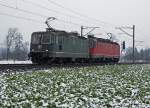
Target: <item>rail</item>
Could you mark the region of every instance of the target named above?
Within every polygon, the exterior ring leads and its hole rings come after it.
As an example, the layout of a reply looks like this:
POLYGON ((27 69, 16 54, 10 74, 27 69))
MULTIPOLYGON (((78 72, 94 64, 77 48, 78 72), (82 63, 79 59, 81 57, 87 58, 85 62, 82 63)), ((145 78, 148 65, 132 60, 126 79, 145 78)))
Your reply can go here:
POLYGON ((127 63, 122 62, 120 63, 89 63, 91 64, 87 63, 83 64, 82 63, 78 64, 77 63, 67 64, 58 64, 46 65, 30 64, 0 64, 0 73, 4 73, 17 72, 21 72, 30 71, 30 70, 32 71, 37 70, 41 70, 53 68, 62 68, 67 67, 65 68, 76 67, 82 67, 97 66, 112 65, 129 65, 144 64, 150 64, 150 62, 138 62, 134 63, 126 62, 127 63))

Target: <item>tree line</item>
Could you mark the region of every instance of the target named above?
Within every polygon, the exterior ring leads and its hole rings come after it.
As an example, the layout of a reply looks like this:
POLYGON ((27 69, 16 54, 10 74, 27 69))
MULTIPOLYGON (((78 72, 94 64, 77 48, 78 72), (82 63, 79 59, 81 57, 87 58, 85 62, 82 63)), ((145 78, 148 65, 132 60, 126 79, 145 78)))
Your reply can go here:
POLYGON ((7 36, 6 34, 5 41, 3 46, 3 48, 1 44, 0 50, 1 54, 0 52, 0 59, 3 60, 26 60, 28 59, 29 47, 29 42, 24 42, 23 37, 23 35, 19 32, 18 28, 9 28, 8 31, 7 36))
MULTIPOLYGON (((135 60, 137 61, 141 61, 139 60, 144 61, 150 61, 150 48, 140 49, 139 51, 136 47, 135 50, 135 60)), ((132 53, 133 49, 134 48, 128 47, 130 48, 127 48, 123 57, 122 56, 122 60, 126 60, 129 61, 133 59, 133 51, 132 53)))

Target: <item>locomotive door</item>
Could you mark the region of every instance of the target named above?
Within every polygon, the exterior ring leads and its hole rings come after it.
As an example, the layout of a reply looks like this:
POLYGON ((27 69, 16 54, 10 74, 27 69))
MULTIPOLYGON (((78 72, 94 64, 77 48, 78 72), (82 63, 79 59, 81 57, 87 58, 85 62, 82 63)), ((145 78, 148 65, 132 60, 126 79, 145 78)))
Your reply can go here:
POLYGON ((92 38, 89 38, 89 54, 90 58, 92 58, 94 53, 95 53, 96 41, 97 43, 96 39, 92 38))
POLYGON ((61 51, 63 50, 63 36, 58 36, 58 50, 61 51))

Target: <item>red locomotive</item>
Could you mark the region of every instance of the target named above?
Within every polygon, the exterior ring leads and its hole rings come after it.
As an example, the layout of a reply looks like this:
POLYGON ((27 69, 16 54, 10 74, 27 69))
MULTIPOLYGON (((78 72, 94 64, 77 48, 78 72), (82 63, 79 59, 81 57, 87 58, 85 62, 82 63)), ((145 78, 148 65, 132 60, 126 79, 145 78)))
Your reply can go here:
POLYGON ((88 36, 89 40, 89 45, 90 43, 89 50, 89 54, 90 58, 92 58, 96 63, 96 61, 98 62, 102 61, 105 62, 103 61, 110 62, 118 62, 120 57, 120 45, 118 43, 114 42, 111 41, 107 39, 97 38, 93 36, 88 36))

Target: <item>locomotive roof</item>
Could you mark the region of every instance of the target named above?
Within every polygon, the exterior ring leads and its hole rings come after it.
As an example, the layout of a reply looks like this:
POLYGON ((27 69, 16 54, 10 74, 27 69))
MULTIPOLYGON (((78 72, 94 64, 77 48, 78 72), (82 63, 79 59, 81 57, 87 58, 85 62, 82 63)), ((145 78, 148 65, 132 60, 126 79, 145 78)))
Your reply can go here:
POLYGON ((78 32, 69 32, 58 30, 55 30, 51 31, 43 31, 33 32, 33 34, 36 33, 49 33, 49 32, 53 33, 57 33, 61 34, 65 36, 71 36, 83 39, 88 39, 84 37, 81 37, 78 32))
MULTIPOLYGON (((82 39, 87 39, 87 38, 79 35, 78 32, 69 32, 58 30, 51 30, 49 31, 48 29, 47 31, 43 31, 33 32, 33 34, 36 33, 46 33, 50 32, 54 33, 58 33, 68 37, 71 36, 76 37, 82 39)), ((104 42, 110 43, 118 45, 120 45, 116 42, 114 42, 108 39, 106 39, 95 37, 91 35, 88 35, 88 38, 93 38, 99 41, 104 42)))
POLYGON ((100 38, 92 36, 88 36, 89 38, 93 38, 99 41, 104 42, 115 44, 120 45, 116 42, 114 42, 109 39, 100 38))

